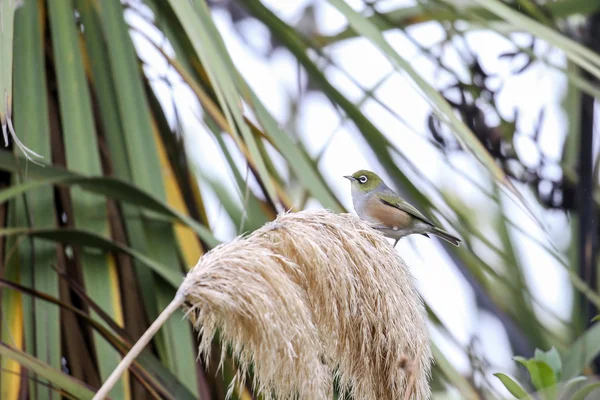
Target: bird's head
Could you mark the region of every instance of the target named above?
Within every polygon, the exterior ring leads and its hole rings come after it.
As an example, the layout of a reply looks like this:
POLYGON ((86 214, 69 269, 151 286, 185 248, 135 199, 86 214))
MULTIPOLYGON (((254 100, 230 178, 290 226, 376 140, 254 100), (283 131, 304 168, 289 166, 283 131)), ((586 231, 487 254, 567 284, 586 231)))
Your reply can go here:
POLYGON ((351 181, 353 191, 356 191, 366 193, 372 191, 376 189, 380 186, 383 181, 378 175, 373 172, 366 170, 359 170, 353 174, 344 177, 351 181))

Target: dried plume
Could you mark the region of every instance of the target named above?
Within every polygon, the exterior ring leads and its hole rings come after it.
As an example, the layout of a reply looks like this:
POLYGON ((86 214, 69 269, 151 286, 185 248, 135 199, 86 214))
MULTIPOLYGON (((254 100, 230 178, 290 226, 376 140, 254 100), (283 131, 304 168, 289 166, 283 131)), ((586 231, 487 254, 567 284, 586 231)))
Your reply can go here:
POLYGON ((419 356, 414 369, 416 399, 429 398, 428 378, 431 360, 424 309, 408 269, 387 240, 363 221, 349 214, 337 214, 320 210, 282 214, 275 220, 248 236, 220 246, 203 256, 186 278, 182 287, 191 306, 189 316, 201 335, 200 354, 208 357, 211 341, 218 329, 222 340, 231 346, 242 373, 253 364, 257 387, 267 394, 271 393, 279 399, 286 399, 297 393, 301 399, 331 398, 332 372, 337 373, 342 386, 357 399, 402 399, 409 380, 401 361, 419 356))
POLYGON ((251 368, 254 379, 252 386, 267 398, 311 400, 332 398, 333 381, 336 376, 343 391, 357 400, 430 399, 429 378, 432 360, 424 308, 407 267, 387 240, 367 223, 350 214, 336 214, 322 209, 294 213, 285 213, 248 236, 220 245, 204 255, 186 277, 173 304, 172 311, 183 304, 200 338, 199 355, 209 361, 211 344, 217 332, 223 345, 222 359, 227 350, 231 350, 239 369, 235 382, 242 385, 251 368))

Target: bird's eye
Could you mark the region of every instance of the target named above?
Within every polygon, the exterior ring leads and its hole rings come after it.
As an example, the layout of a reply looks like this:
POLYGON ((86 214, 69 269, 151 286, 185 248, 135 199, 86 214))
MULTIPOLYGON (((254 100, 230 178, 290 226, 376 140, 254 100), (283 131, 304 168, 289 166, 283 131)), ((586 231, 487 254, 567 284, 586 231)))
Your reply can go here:
POLYGON ((365 175, 361 175, 363 176, 360 176, 358 180, 362 184, 366 183, 368 179, 365 175))

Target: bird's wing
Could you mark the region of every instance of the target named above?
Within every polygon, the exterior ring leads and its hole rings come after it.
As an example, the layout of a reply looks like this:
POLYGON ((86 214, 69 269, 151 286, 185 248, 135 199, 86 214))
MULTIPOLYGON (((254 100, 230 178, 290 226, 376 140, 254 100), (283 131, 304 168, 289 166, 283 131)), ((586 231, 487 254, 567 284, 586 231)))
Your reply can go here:
POLYGON ((395 195, 381 194, 377 194, 380 201, 384 204, 398 209, 434 227, 434 224, 427 219, 422 213, 409 203, 395 195))

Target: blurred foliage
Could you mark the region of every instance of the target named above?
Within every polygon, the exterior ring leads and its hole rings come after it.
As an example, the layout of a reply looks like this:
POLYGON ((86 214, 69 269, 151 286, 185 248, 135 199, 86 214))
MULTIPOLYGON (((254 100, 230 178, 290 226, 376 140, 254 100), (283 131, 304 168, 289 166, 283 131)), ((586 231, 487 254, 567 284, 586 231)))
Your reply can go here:
MULTIPOLYGON (((563 368, 561 358, 557 350, 553 348, 547 352, 536 350, 534 357, 528 359, 516 356, 514 359, 525 367, 529 374, 532 385, 535 390, 535 395, 547 400, 568 399, 584 400, 593 394, 597 396, 597 392, 600 388, 600 383, 585 376, 577 376, 570 379, 564 383, 561 383, 563 368)), ((500 379, 510 393, 517 399, 522 399, 531 400, 533 397, 529 395, 522 385, 505 374, 501 373, 493 374, 500 379)))
MULTIPOLYGON (((217 201, 237 234, 255 229, 283 210, 299 210, 312 203, 341 212, 346 211, 319 164, 327 148, 312 156, 297 125, 298 110, 309 93, 323 94, 344 123, 352 122, 368 158, 380 165, 396 188, 418 208, 462 237, 463 247, 439 247, 473 290, 477 306, 502 324, 519 365, 514 379, 489 363, 474 339, 466 347, 428 304, 431 327, 469 360, 468 372, 460 369, 432 342, 436 361, 432 383, 437 398, 496 399, 503 384, 515 398, 529 398, 534 390, 553 400, 563 389, 582 400, 599 386, 587 376, 597 372, 595 359, 600 350, 600 329, 589 322, 600 307, 596 254, 600 159, 594 150, 594 100, 599 96, 600 60, 598 42, 600 2, 587 0, 473 0, 461 2, 430 0, 390 6, 391 1, 365 0, 359 12, 340 0, 327 1, 349 22, 340 32, 329 36, 321 31, 314 11, 323 4, 309 2, 296 23, 282 18, 260 0, 60 0, 0 0, 0 21, 6 30, 0 36, 0 119, 7 148, 0 153, 0 399, 88 398, 173 295, 186 270, 204 253, 219 243, 215 236, 225 222, 208 211, 207 204, 217 201), (552 70, 567 85, 562 107, 568 123, 559 159, 545 154, 541 143, 547 99, 531 96, 538 118, 532 127, 521 121, 521 110, 514 104, 512 117, 501 111, 497 100, 504 83, 469 45, 468 35, 486 31, 505 38, 514 49, 498 55, 498 61, 513 63, 513 77, 539 66, 552 70), (456 178, 464 180, 486 201, 481 213, 471 203, 472 197, 454 193, 420 173, 419 162, 367 116, 365 104, 372 101, 404 125, 403 113, 378 98, 377 89, 396 76, 404 76, 418 88, 432 109, 422 128, 401 133, 428 145, 456 178), (288 121, 278 121, 245 79, 218 31, 213 12, 226 13, 249 52, 268 60, 281 51, 293 58, 299 69, 298 93, 290 95, 292 111, 288 121), (577 300, 568 321, 557 316, 535 297, 519 245, 525 239, 564 269, 577 300), (330 53, 332 47, 358 38, 369 41, 392 64, 392 71, 371 88, 356 80, 330 53), (413 44, 442 79, 431 82, 385 39, 394 31, 413 44), (564 217, 557 249, 545 228, 534 235, 526 218, 514 219, 514 209, 525 206, 543 221, 558 214, 564 217), (233 185, 194 162, 216 146, 224 157, 233 185), (427 24, 441 28, 444 38, 434 45, 421 45, 412 28, 427 24), (358 102, 329 77, 334 70, 362 92, 358 102), (205 132, 206 145, 190 150, 185 134, 191 129, 205 132), (257 47, 246 29, 249 21, 259 26, 270 44, 257 47), (196 103, 191 106, 173 98, 174 83, 185 86, 196 103), (157 72, 142 50, 155 51, 169 72, 157 72), (564 66, 548 55, 549 48, 561 54, 564 66), (461 156, 470 162, 468 169, 451 162, 461 156), (449 64, 446 55, 450 50, 457 54, 449 64), (518 149, 523 141, 529 142, 526 153, 518 149)), ((180 314, 169 322, 112 393, 113 399, 224 399, 235 373, 234 362, 205 365, 195 357, 197 338, 180 314)), ((241 399, 254 398, 250 387, 232 396, 241 399)))

